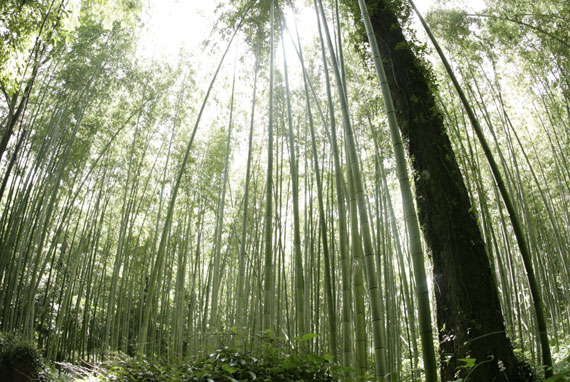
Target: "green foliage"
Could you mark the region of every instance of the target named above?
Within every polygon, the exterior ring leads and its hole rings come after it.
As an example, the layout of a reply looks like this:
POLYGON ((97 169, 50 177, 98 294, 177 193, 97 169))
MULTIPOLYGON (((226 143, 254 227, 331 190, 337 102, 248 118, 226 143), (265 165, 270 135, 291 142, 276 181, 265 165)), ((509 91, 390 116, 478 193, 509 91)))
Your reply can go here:
POLYGON ((545 382, 570 382, 570 357, 566 358, 554 366, 554 373, 555 375, 545 380, 545 382))
POLYGON ((492 356, 489 360, 481 362, 478 363, 476 359, 474 358, 459 358, 458 361, 463 362, 463 365, 458 366, 456 372, 457 370, 456 376, 458 376, 462 370, 466 370, 466 374, 464 378, 458 378, 457 381, 464 382, 468 381, 471 374, 478 366, 484 363, 492 361, 492 356))
POLYGON ((202 359, 189 359, 175 364, 160 362, 151 362, 145 359, 135 358, 123 358, 112 363, 108 368, 108 374, 99 377, 101 381, 133 381, 146 382, 179 381, 320 381, 330 381, 337 380, 335 367, 330 362, 330 357, 323 357, 309 353, 299 354, 289 349, 270 344, 265 344, 263 352, 257 353, 248 353, 231 349, 227 347, 217 350, 202 359))
POLYGON ((445 10, 443 9, 439 9, 431 12, 426 16, 426 20, 430 26, 436 33, 448 36, 455 36, 456 39, 460 40, 468 38, 471 33, 470 29, 472 20, 467 17, 467 12, 462 10, 454 9, 445 10))
POLYGON ((302 336, 301 339, 303 341, 309 340, 317 337, 318 335, 314 333, 307 333, 302 336))
POLYGON ((460 358, 459 361, 464 362, 464 365, 459 366, 458 368, 463 368, 470 369, 475 367, 476 365, 476 359, 474 358, 460 358))
POLYGON ((44 381, 48 380, 44 365, 36 348, 28 343, 11 334, 0 334, 0 376, 12 379, 1 379, 4 380, 17 380, 44 381))
POLYGON ((554 353, 553 357, 555 361, 555 364, 553 368, 553 376, 545 380, 545 382, 570 382, 570 343, 566 342, 560 344, 560 348, 558 353, 554 353))
POLYGON ((0 2, 0 87, 8 98, 20 91, 22 76, 26 71, 30 72, 28 66, 34 48, 38 54, 41 44, 53 45, 57 37, 52 32, 58 30, 62 16, 68 13, 56 2, 42 0, 24 1, 7 0, 0 2))
MULTIPOLYGON (((266 111, 263 106, 268 97, 269 0, 238 0, 220 3, 217 29, 210 35, 209 52, 185 53, 184 63, 147 63, 135 54, 141 0, 8 0, 0 1, 0 88, 9 105, 0 104, 0 121, 17 102, 34 66, 38 68, 25 113, 19 118, 1 163, 6 189, 1 197, 0 324, 5 331, 18 331, 45 351, 46 359, 95 362, 112 350, 134 355, 136 343, 145 343, 147 353, 164 359, 199 353, 201 358, 170 363, 123 357, 109 365, 102 380, 174 381, 179 380, 335 380, 339 367, 333 364, 329 336, 321 338, 292 325, 294 316, 305 317, 293 308, 292 285, 305 272, 288 273, 291 183, 287 174, 284 79, 280 63, 275 70, 276 151, 275 182, 275 238, 281 245, 276 268, 276 305, 272 308, 276 326, 251 345, 254 350, 222 348, 205 357, 213 349, 210 334, 235 339, 261 329, 259 322, 263 282, 261 269, 264 184, 266 111), (233 164, 220 247, 223 258, 219 301, 220 325, 232 327, 229 334, 208 326, 205 319, 212 308, 212 245, 222 185, 227 123, 227 73, 220 71, 221 85, 215 84, 180 183, 180 192, 168 230, 164 229, 166 208, 205 91, 201 90, 205 63, 199 53, 218 55, 222 43, 245 16, 240 35, 239 60, 232 147, 233 164), (252 154, 251 185, 243 187, 245 169, 240 166, 240 126, 248 117, 250 58, 258 45, 260 60, 258 108, 252 118, 254 144, 252 154), (150 279, 161 230, 165 232, 163 258, 155 283, 150 279), (143 306, 150 306, 148 342, 140 340, 143 306), (237 280, 243 283, 242 299, 234 301, 237 280), (317 351, 321 356, 292 351, 289 346, 317 351), (235 270, 240 260, 247 266, 242 280, 235 270), (41 32, 40 25, 52 3, 54 7, 41 32), (251 189, 249 205, 241 203, 246 189, 251 189), (278 338, 279 333, 287 333, 287 342, 278 338), (16 159, 11 173, 8 158, 16 159), (22 143, 20 152, 15 148, 18 137, 22 143), (235 310, 240 320, 232 323, 235 310), (242 239, 236 234, 244 226, 242 239), (237 244, 244 244, 238 256, 237 244)), ((513 12, 480 19, 461 11, 438 15, 442 23, 449 22, 449 35, 463 58, 453 62, 486 63, 484 54, 504 55, 495 45, 514 51, 525 36, 523 47, 541 37, 550 43, 548 52, 556 53, 561 43, 544 31, 563 39, 568 28, 557 30, 526 15, 513 15, 515 0, 506 0, 513 12), (479 46, 485 36, 502 27, 506 36, 489 40, 494 46, 479 46)), ((387 129, 372 130, 369 125, 383 127, 386 119, 369 55, 363 68, 357 54, 345 54, 348 97, 357 135, 362 145, 362 168, 367 180, 376 175, 372 141, 376 138, 389 174, 394 172, 387 129)), ((304 181, 301 224, 303 255, 307 258, 306 309, 323 306, 323 265, 312 263, 321 249, 317 237, 315 178, 306 138, 308 125, 299 83, 301 73, 292 65, 291 78, 300 179, 304 181)), ((403 331, 407 327, 396 304, 400 290, 387 271, 386 314, 389 319, 387 351, 405 381, 417 368, 417 361, 402 359, 403 331)), ((545 79, 548 91, 567 86, 567 58, 549 63, 552 55, 539 49, 525 53, 534 67, 556 74, 545 79)), ((33 346, 2 338, 0 352, 3 364, 14 365, 16 361, 44 370, 33 346)), ((552 188, 555 206, 566 206, 564 158, 562 154, 544 163, 545 183, 556 178, 561 186, 552 188)), ((324 94, 323 65, 319 60, 316 40, 306 46, 307 69, 317 97, 324 94)), ((377 193, 375 221, 381 246, 390 247, 401 239, 383 234, 384 206, 376 182, 369 180, 365 193, 377 193)), ((327 133, 319 125, 315 140, 323 159, 323 179, 332 179, 327 133)), ((557 297, 554 303, 566 307, 565 275, 551 276, 546 267, 544 281, 557 297)), ((558 93, 552 93, 548 118, 568 127, 563 102, 555 103, 558 93)), ((306 314, 307 328, 325 327, 345 303, 335 305, 335 314, 306 314)), ((394 9, 409 28, 409 8, 403 0, 375 1, 394 9)), ((344 224, 327 201, 333 245, 344 224)), ((295 3, 302 7, 313 2, 276 1, 276 21, 295 3)), ((514 322, 520 313, 524 326, 531 318, 517 305, 506 302, 514 322)), ((467 375, 481 363, 466 357, 457 371, 467 375)), ((538 224, 539 242, 548 245, 556 235, 538 224)), ((548 248, 543 250, 545 265, 560 268, 548 248)), ((504 261, 508 240, 496 244, 497 259, 504 261)), ((358 17, 353 24, 340 17, 347 34, 360 24, 358 17)), ((344 196, 328 180, 324 194, 344 196)), ((357 371, 373 381, 373 363, 357 371)), ((419 49, 415 43, 397 43, 396 50, 419 49)), ((558 376, 568 376, 568 360, 559 364, 558 376)), ((493 210, 479 221, 501 222, 493 210)), ((508 282, 501 285, 504 296, 516 296, 508 282)), ((462 115, 450 101, 446 105, 459 120, 462 115)), ((480 186, 474 167, 468 182, 480 186)), ((526 338, 513 337, 528 353, 526 338)), ((341 180, 346 171, 341 158, 338 173, 341 180)), ((324 1, 327 14, 334 9, 332 1, 324 1)), ((390 177, 384 188, 393 188, 396 177, 390 177)), ((521 185, 513 187, 539 200, 521 185)), ((415 327, 409 326, 408 340, 416 335, 415 327)), ((528 220, 543 215, 538 207, 528 220)), ((482 94, 490 97, 494 89, 483 88, 482 94)), ((539 141, 538 153, 549 153, 539 141)), ((416 311, 406 302, 411 318, 416 311)), ((8 372, 1 365, 0 380, 8 372)), ((491 182, 480 180, 482 190, 491 182)), ((336 265, 341 250, 334 251, 336 265)), ((417 107, 418 97, 409 99, 417 107)), ((515 259, 511 269, 520 268, 515 259)), ((333 96, 336 107, 341 98, 333 96)))

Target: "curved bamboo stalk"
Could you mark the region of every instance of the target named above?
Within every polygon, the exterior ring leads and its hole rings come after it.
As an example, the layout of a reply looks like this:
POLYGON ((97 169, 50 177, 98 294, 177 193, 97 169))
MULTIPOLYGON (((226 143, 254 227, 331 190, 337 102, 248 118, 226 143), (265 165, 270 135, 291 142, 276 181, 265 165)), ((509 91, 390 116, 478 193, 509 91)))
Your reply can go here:
POLYGON ((198 128, 204 110, 215 81, 234 38, 245 20, 245 16, 251 7, 251 2, 245 10, 239 23, 231 37, 212 78, 203 101, 188 143, 173 187, 171 196, 168 207, 166 218, 161 235, 159 246, 155 263, 154 263, 149 284, 148 294, 146 299, 147 303, 144 308, 142 324, 140 329, 139 340, 137 348, 138 354, 143 354, 145 351, 148 333, 148 329, 153 298, 156 292, 156 286, 160 268, 161 270, 164 257, 174 211, 174 207, 184 170, 188 161, 194 138, 198 128))

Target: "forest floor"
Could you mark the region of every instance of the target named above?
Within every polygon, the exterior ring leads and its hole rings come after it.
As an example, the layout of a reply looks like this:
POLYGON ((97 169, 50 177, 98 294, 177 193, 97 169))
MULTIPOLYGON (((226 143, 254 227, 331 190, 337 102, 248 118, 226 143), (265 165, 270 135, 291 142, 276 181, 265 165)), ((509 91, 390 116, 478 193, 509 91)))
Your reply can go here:
POLYGON ((187 357, 182 360, 164 360, 147 357, 131 357, 123 353, 110 353, 105 357, 105 361, 95 364, 82 361, 73 362, 51 362, 44 360, 39 351, 33 346, 11 335, 0 335, 0 382, 96 382, 126 381, 141 382, 204 381, 208 382, 225 381, 307 381, 324 382, 339 380, 342 370, 328 355, 320 356, 307 352, 302 352, 271 342, 260 345, 256 351, 231 349, 227 347, 223 347, 201 357, 187 357))
POLYGON ((297 355, 291 352, 281 352, 272 347, 266 347, 265 351, 257 357, 227 348, 217 350, 202 359, 187 359, 183 361, 159 361, 118 355, 112 360, 97 366, 85 364, 81 366, 65 363, 59 363, 59 375, 54 382, 86 382, 135 381, 139 382, 202 381, 212 382, 217 381, 306 381, 325 382, 338 380, 340 368, 325 358, 308 353, 297 355))
MULTIPOLYGON (((325 382, 342 380, 343 372, 356 372, 356 370, 345 370, 333 361, 330 355, 321 356, 292 349, 276 342, 261 343, 256 351, 224 347, 201 357, 188 357, 182 360, 163 360, 146 357, 131 357, 123 353, 110 353, 105 357, 105 361, 94 364, 81 361, 52 363, 43 359, 36 348, 12 336, 0 335, 0 382, 172 382, 203 381, 207 382, 228 381, 232 382, 247 381, 304 381, 325 382)), ((570 382, 570 344, 558 348, 554 355, 556 361, 555 376, 543 382, 570 382)), ((371 376, 366 376, 366 380, 373 380, 371 376)), ((406 377, 402 375, 402 381, 407 381, 406 377)), ((536 382, 543 381, 539 377, 536 382)))

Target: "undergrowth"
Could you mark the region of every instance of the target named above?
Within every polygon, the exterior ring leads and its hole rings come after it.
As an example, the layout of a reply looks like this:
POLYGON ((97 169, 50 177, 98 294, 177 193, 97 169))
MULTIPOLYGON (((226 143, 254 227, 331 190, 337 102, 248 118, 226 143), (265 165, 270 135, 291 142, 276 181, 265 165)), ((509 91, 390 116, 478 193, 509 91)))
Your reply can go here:
POLYGON ((114 361, 108 365, 104 373, 99 373, 98 380, 107 382, 116 381, 142 382, 193 381, 205 381, 209 382, 226 381, 236 382, 241 381, 304 381, 325 382, 337 380, 338 367, 323 357, 308 353, 300 354, 274 347, 266 346, 263 352, 255 355, 248 354, 225 347, 217 350, 202 359, 187 359, 181 362, 171 363, 156 361, 151 362, 145 359, 125 357, 114 361))
MULTIPOLYGON (((188 357, 176 362, 140 357, 130 357, 122 353, 109 354, 106 362, 97 365, 60 363, 51 366, 43 360, 34 346, 29 344, 15 336, 0 333, 0 382, 24 381, 29 382, 180 382, 200 381, 209 382, 227 381, 231 382, 252 381, 265 381, 286 382, 290 381, 323 382, 340 381, 344 369, 332 361, 332 357, 328 355, 321 356, 299 350, 304 346, 296 346, 296 350, 284 342, 270 335, 259 336, 261 342, 251 350, 241 346, 237 349, 222 347, 203 357, 188 357)), ((556 355, 555 376, 543 382, 570 382, 570 344, 564 344, 556 355)), ((308 334, 296 341, 307 342, 316 334, 308 334)), ((372 380, 370 376, 366 376, 366 380, 372 380)), ((348 372, 355 373, 355 369, 348 372)))
POLYGON ((32 345, 16 336, 10 334, 0 333, 0 382, 23 381, 31 381, 46 382, 50 380, 49 373, 36 348, 32 345))

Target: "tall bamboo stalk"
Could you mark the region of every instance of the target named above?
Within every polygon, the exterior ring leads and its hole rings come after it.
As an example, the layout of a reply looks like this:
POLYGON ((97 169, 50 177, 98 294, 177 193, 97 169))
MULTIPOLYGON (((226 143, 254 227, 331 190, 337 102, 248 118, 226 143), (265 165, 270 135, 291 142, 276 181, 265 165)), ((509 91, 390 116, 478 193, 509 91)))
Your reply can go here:
MULTIPOLYGON (((376 373, 376 377, 379 381, 383 381, 385 377, 385 344, 382 338, 382 319, 379 302, 381 297, 381 293, 377 278, 374 262, 374 253, 367 209, 366 197, 364 193, 363 182, 359 164, 358 156, 354 139, 354 135, 349 115, 347 100, 338 64, 334 53, 333 44, 330 35, 321 1, 319 0, 318 9, 320 11, 327 43, 334 72, 337 89, 341 105, 347 150, 349 155, 357 199, 360 219, 360 226, 364 249, 364 256, 366 264, 365 268, 368 284, 372 317, 375 355, 376 373)), ((316 0, 315 1, 315 8, 317 8, 316 0)))
POLYGON ((299 205, 299 192, 297 162, 295 150, 295 135, 293 129, 289 81, 285 43, 283 37, 283 26, 281 29, 281 39, 283 55, 284 75, 286 91, 287 111, 287 120, 289 135, 290 168, 292 188, 294 233, 293 231, 295 272, 295 301, 296 313, 297 335, 301 336, 305 334, 305 317, 303 297, 304 293, 303 260, 301 250, 300 222, 299 205))
POLYGON ((221 273, 220 266, 220 262, 222 242, 222 233, 223 227, 226 192, 226 188, 228 181, 228 173, 230 161, 231 135, 233 120, 235 86, 235 82, 237 63, 237 49, 234 64, 234 68, 232 82, 232 87, 230 101, 230 113, 229 117, 228 128, 222 185, 219 201, 219 206, 216 223, 214 243, 214 273, 212 295, 212 300, 210 314, 210 330, 213 331, 217 330, 218 322, 218 293, 220 286, 221 273))
POLYGON ((270 57, 269 112, 268 135, 267 158, 265 216, 264 239, 265 243, 264 252, 264 286, 263 309, 263 330, 272 330, 273 326, 271 312, 273 301, 274 288, 273 283, 273 248, 272 244, 273 206, 273 152, 274 94, 274 16, 275 0, 271 0, 270 17, 270 22, 271 26, 270 33, 270 57))
POLYGON ((250 126, 248 142, 248 149, 246 171, 244 190, 243 213, 242 225, 238 264, 238 282, 237 295, 238 293, 237 309, 236 326, 241 329, 245 321, 245 313, 246 303, 244 293, 246 253, 246 237, 248 216, 249 204, 249 188, 251 177, 251 163, 252 157, 253 135, 255 108, 258 73, 259 49, 259 41, 255 55, 256 57, 254 73, 253 95, 252 96, 251 107, 250 126))

